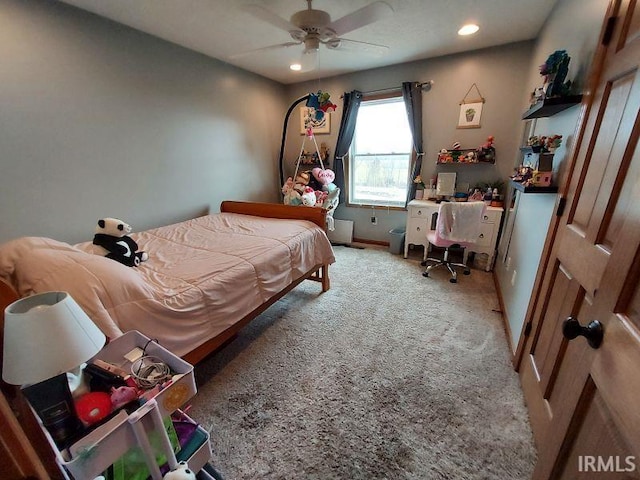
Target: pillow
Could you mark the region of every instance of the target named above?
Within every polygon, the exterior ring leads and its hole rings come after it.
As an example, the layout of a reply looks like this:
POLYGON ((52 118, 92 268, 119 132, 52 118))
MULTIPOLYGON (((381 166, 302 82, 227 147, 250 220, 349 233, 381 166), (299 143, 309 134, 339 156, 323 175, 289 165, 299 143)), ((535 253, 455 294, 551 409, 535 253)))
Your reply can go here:
POLYGON ((0 277, 13 287, 21 297, 48 291, 67 291, 106 335, 111 338, 119 336, 122 332, 109 315, 109 311, 121 304, 153 297, 153 293, 138 269, 133 269, 105 257, 84 252, 66 243, 42 237, 22 237, 0 245, 0 277))

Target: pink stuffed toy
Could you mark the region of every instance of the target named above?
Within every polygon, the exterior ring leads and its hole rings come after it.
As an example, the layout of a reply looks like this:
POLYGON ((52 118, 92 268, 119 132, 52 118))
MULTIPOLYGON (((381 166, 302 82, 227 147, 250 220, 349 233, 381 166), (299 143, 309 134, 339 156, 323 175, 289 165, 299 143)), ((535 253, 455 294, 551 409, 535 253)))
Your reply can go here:
POLYGON ((123 406, 133 400, 138 399, 138 392, 136 388, 128 386, 122 386, 116 389, 112 387, 110 396, 113 410, 117 409, 123 406))

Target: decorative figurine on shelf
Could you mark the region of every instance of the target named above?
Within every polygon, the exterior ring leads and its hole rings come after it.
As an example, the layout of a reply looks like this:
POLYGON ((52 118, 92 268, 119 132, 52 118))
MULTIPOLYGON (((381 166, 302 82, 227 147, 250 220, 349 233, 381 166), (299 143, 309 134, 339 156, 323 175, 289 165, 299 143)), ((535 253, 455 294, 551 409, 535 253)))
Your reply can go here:
POLYGON ((493 198, 492 190, 491 187, 487 187, 487 191, 484 193, 483 197, 483 201, 484 201, 486 205, 490 205, 491 202, 493 198))
POLYGON ((554 135, 547 137, 545 141, 545 147, 548 152, 553 153, 554 153, 557 148, 559 148, 562 142, 562 136, 563 135, 555 134, 554 135))
POLYGON ((534 105, 544 100, 544 95, 545 95, 543 87, 537 87, 531 94, 530 101, 530 105, 534 105))
POLYGON ((475 188, 473 193, 470 195, 469 200, 470 201, 483 201, 483 195, 480 190, 479 188, 475 188))
POLYGON ((549 56, 544 64, 540 66, 540 74, 544 76, 545 89, 544 87, 545 98, 564 96, 568 95, 571 85, 571 81, 564 82, 568 72, 568 66, 571 59, 565 50, 557 50, 549 56))
POLYGON ((549 136, 537 136, 535 135, 528 138, 527 145, 532 148, 533 152, 538 153, 546 153, 548 152, 553 153, 556 148, 560 147, 562 140, 562 135, 556 134, 549 136))
POLYGON ((533 173, 533 169, 529 166, 521 165, 519 168, 515 169, 514 175, 510 177, 513 181, 524 184, 528 184, 528 183, 532 177, 533 173))
POLYGON ((443 148, 438 155, 438 158, 437 163, 441 164, 442 163, 452 163, 453 161, 453 157, 450 151, 445 148, 443 148))
POLYGON ((495 158, 494 137, 495 136, 491 135, 487 137, 487 141, 483 144, 478 147, 477 152, 477 161, 495 163, 495 158))

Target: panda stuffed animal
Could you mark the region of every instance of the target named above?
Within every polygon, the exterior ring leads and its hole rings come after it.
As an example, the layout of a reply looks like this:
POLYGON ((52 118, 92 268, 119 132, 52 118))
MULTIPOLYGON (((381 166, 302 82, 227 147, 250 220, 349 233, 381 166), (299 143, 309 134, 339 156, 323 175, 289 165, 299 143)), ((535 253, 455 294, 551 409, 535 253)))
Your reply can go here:
POLYGON ((103 218, 98 221, 95 231, 93 242, 95 253, 117 261, 128 266, 138 266, 149 258, 147 252, 138 252, 138 245, 132 238, 127 235, 133 230, 127 223, 115 218, 103 218))
POLYGON ((181 461, 174 470, 168 472, 163 476, 163 480, 195 480, 196 476, 194 472, 189 468, 187 462, 181 461))

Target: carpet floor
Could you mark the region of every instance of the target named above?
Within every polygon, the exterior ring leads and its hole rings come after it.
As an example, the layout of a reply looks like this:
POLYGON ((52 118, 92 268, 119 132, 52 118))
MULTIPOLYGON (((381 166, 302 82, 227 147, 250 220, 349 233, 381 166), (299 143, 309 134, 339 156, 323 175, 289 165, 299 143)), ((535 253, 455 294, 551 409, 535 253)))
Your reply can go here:
POLYGON ((316 282, 304 282, 246 327, 237 338, 195 368, 198 391, 189 414, 211 433, 213 464, 227 480, 262 479, 294 480, 298 479, 389 480, 420 479, 529 479, 537 456, 517 374, 513 369, 491 274, 477 268, 451 285, 446 270, 438 269, 424 279, 418 255, 406 259, 382 249, 335 247, 337 261, 331 268, 331 290, 323 294, 316 282))

